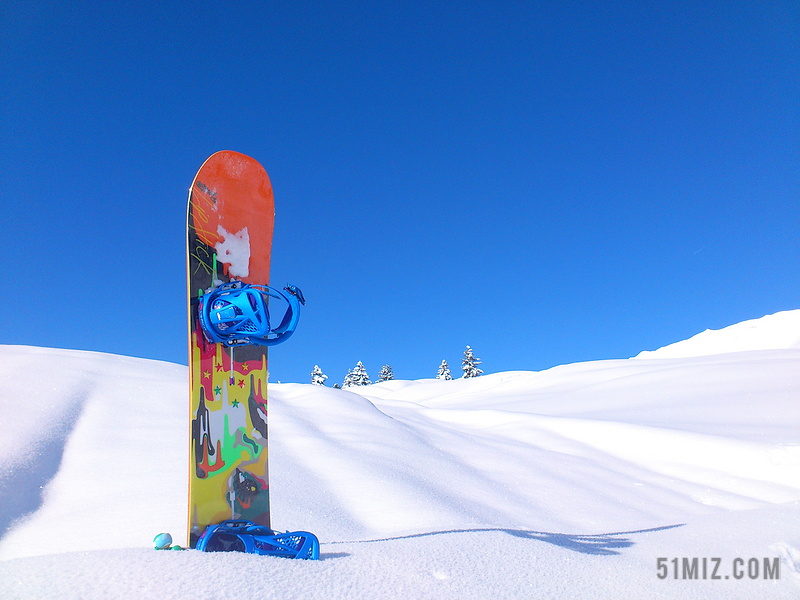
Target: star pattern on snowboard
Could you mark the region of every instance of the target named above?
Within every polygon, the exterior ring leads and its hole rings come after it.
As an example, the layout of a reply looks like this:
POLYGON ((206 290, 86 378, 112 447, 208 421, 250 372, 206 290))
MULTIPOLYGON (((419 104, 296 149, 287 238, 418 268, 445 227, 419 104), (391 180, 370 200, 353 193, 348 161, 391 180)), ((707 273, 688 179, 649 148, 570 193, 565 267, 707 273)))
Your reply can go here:
POLYGON ((215 395, 220 395, 222 390, 220 386, 219 385, 214 388, 215 395))
POLYGON ((238 400, 233 400, 231 404, 234 408, 238 407, 240 403, 238 400))

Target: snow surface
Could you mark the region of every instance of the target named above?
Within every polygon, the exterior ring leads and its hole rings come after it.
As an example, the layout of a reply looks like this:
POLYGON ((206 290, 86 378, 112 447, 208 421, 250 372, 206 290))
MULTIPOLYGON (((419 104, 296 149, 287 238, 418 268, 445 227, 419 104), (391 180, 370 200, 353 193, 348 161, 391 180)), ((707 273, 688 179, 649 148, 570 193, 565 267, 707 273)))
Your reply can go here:
POLYGON ((321 540, 321 561, 310 562, 244 555, 150 550, 153 535, 169 530, 177 542, 185 539, 189 451, 188 374, 185 366, 97 353, 0 345, 0 458, 0 598, 22 598, 798 598, 800 592, 800 311, 789 311, 701 335, 634 359, 571 364, 540 372, 504 372, 466 380, 392 381, 344 390, 301 384, 270 384, 270 475, 273 528, 313 530, 321 540), (719 579, 683 580, 682 558, 720 558, 719 579), (780 560, 779 580, 763 579, 763 559, 780 560), (657 558, 668 558, 668 579, 657 578, 657 558), (761 565, 757 580, 746 573, 752 557, 761 565), (744 559, 741 579, 733 578, 736 558, 744 559), (672 577, 675 557, 679 565, 678 580, 672 577))
POLYGON ((718 330, 707 330, 688 339, 666 346, 655 351, 643 351, 635 358, 672 358, 698 356, 756 350, 800 348, 800 310, 781 312, 756 319, 746 321, 718 330))

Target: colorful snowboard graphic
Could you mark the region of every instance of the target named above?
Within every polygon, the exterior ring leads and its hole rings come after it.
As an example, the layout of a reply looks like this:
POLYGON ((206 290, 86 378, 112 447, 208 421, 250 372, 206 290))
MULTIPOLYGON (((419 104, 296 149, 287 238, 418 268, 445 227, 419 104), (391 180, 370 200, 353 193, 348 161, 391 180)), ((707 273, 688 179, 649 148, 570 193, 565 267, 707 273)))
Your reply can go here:
POLYGON ((221 151, 208 158, 196 175, 189 194, 187 239, 192 440, 189 488, 189 547, 194 548, 205 527, 233 518, 245 519, 270 527, 267 426, 267 348, 263 346, 239 346, 232 350, 225 345, 208 342, 202 331, 198 316, 199 297, 213 286, 235 279, 254 284, 268 284, 274 217, 274 203, 271 183, 263 167, 253 159, 237 152, 221 151))

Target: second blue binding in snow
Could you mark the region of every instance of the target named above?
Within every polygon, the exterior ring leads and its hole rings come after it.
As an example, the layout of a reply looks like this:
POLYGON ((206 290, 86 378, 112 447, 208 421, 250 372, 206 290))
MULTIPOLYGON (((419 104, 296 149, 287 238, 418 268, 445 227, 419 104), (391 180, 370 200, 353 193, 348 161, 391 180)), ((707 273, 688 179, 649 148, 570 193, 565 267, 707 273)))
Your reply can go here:
POLYGON ((303 531, 276 533, 268 527, 257 525, 251 521, 243 520, 227 520, 221 523, 208 526, 198 541, 196 549, 207 552, 226 552, 230 551, 293 558, 315 560, 319 559, 319 542, 314 534, 303 531))

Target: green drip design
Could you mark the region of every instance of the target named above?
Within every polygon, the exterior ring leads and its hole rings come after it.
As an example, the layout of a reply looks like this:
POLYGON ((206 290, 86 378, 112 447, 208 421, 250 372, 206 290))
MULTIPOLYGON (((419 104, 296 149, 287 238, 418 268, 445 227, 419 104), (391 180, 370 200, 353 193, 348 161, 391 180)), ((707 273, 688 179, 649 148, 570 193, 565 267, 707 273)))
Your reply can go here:
MULTIPOLYGON (((229 418, 226 414, 224 418, 224 433, 221 453, 226 465, 238 464, 241 458, 241 450, 237 449, 236 436, 236 431, 230 433, 229 424, 229 418)), ((250 461, 254 457, 250 454, 250 461)), ((249 446, 245 448, 249 450, 249 446)))
POLYGON ((253 449, 254 453, 254 458, 258 456, 259 452, 259 448, 257 444, 254 440, 250 438, 244 433, 242 433, 242 438, 245 443, 251 445, 253 449))

